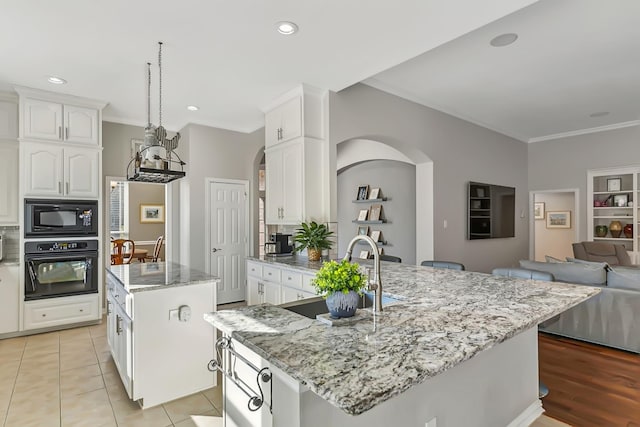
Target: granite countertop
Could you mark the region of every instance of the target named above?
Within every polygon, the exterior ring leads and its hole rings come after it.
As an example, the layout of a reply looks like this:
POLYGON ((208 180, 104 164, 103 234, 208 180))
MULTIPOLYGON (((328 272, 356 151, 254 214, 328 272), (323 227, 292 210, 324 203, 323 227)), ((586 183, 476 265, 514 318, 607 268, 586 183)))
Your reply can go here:
MULTIPOLYGON (((394 263, 382 262, 383 293, 401 301, 384 306, 384 313, 372 314, 349 326, 331 327, 273 305, 261 305, 206 314, 204 318, 217 328, 228 334, 335 406, 352 415, 360 414, 400 393, 469 359, 479 352, 490 348, 554 316, 600 292, 598 288, 553 282, 534 281, 500 277, 479 273, 444 270, 394 263)), ((301 269, 306 270, 304 258, 285 261, 290 268, 302 263, 301 269)), ((282 259, 275 259, 272 264, 283 264, 282 259)), ((259 261, 272 263, 268 258, 259 261)))
POLYGON ((321 268, 324 261, 328 261, 328 259, 323 259, 319 261, 310 261, 305 257, 301 256, 295 255, 279 256, 268 256, 268 255, 256 257, 249 256, 246 260, 257 261, 276 265, 281 267, 285 267, 314 273, 321 268))
POLYGON ((111 265, 106 268, 107 272, 123 284, 127 292, 134 292, 149 291, 159 289, 165 289, 169 287, 185 286, 216 281, 220 279, 204 272, 190 268, 181 264, 169 262, 145 263, 139 263, 135 263, 122 265, 111 265))

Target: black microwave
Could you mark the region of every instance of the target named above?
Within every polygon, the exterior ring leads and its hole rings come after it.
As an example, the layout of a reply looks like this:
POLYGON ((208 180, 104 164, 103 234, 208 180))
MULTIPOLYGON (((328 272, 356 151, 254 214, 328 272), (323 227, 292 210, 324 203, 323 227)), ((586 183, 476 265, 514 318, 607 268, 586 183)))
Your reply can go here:
POLYGON ((25 219, 25 237, 31 238, 38 237, 51 237, 62 236, 66 237, 79 236, 98 236, 98 200, 56 200, 34 199, 25 199, 24 215, 25 219))

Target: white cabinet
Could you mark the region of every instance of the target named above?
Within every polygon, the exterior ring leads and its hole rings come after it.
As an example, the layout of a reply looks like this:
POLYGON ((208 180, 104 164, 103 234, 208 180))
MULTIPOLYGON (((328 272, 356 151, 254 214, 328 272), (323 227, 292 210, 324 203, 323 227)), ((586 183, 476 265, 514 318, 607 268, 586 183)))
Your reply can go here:
POLYGON ((22 103, 23 123, 21 137, 28 139, 37 139, 57 141, 62 141, 99 145, 99 114, 98 109, 65 104, 32 98, 25 98, 22 103))
POLYGON ((18 213, 18 167, 19 151, 17 143, 0 141, 0 224, 19 224, 18 213))
POLYGON ((315 275, 297 270, 282 267, 269 263, 264 263, 260 261, 248 260, 247 265, 248 276, 247 281, 247 304, 252 305, 266 303, 276 305, 296 300, 310 298, 316 296, 316 292, 311 283, 315 275))
POLYGON ((215 311, 215 281, 176 287, 166 287, 138 292, 129 292, 107 271, 108 309, 107 340, 120 377, 130 398, 139 402, 144 409, 215 386, 214 374, 208 371, 207 364, 214 356, 215 331, 203 318, 204 314, 215 311), (191 315, 179 317, 178 313, 187 307, 191 315))
POLYGON ((9 101, 0 100, 0 139, 18 139, 18 108, 17 103, 9 101))
POLYGON ((266 177, 266 208, 265 215, 267 224, 298 225, 304 221, 313 220, 324 223, 328 218, 328 213, 323 198, 322 160, 324 141, 306 141, 303 137, 299 139, 271 148, 265 151, 266 161, 265 167, 266 177))
POLYGON ((45 328, 73 323, 92 321, 100 319, 100 299, 97 293, 96 294, 64 297, 38 300, 25 302, 24 307, 24 330, 45 328))
POLYGON ((23 153, 22 157, 24 169, 24 196, 60 196, 93 198, 99 196, 99 171, 100 154, 99 150, 89 148, 71 147, 65 147, 60 145, 41 143, 23 142, 21 146, 23 153))
POLYGON ((0 266, 0 301, 2 301, 2 308, 0 311, 0 334, 17 332, 19 328, 19 310, 20 304, 19 295, 20 291, 19 268, 16 264, 15 266, 0 266))
POLYGON ((303 127, 302 126, 302 97, 296 96, 270 111, 265 114, 265 140, 266 147, 268 147, 302 136, 303 127))

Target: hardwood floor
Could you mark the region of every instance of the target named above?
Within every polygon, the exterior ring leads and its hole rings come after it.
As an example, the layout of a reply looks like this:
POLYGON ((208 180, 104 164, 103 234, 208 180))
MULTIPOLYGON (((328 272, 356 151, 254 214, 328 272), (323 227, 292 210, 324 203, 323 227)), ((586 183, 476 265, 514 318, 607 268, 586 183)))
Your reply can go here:
POLYGON ((600 426, 608 426, 640 427, 640 356, 635 354, 573 340, 539 333, 539 355, 540 377, 550 389, 550 393, 543 400, 543 406, 547 415, 577 427, 600 426))

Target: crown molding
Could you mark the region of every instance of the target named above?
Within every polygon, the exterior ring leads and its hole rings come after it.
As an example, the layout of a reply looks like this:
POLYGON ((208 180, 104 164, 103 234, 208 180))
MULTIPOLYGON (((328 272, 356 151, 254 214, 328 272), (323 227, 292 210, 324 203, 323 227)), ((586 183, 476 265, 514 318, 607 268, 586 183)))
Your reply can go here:
POLYGON ((528 143, 532 143, 544 141, 564 138, 594 133, 607 131, 619 129, 636 126, 640 125, 640 120, 635 120, 608 125, 565 132, 538 137, 528 139, 528 143))

